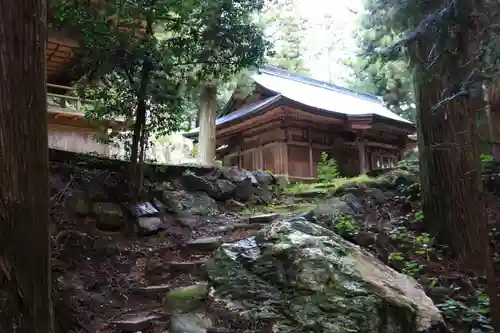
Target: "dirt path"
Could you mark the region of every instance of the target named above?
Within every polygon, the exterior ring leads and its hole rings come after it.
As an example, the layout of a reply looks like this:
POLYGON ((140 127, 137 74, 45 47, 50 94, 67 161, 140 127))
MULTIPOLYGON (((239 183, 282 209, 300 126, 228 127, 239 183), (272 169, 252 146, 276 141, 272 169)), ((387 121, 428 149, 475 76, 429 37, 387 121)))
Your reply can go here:
MULTIPOLYGON (((57 238, 58 246, 53 259, 53 271, 57 286, 60 307, 68 309, 61 315, 68 316, 66 332, 98 332, 102 333, 127 332, 160 332, 181 333, 199 332, 202 327, 208 332, 249 332, 249 324, 236 313, 229 311, 210 294, 203 267, 212 253, 225 243, 232 242, 255 235, 262 226, 276 218, 276 214, 257 219, 244 218, 234 214, 224 214, 216 217, 185 216, 171 220, 168 227, 156 235, 145 237, 127 236, 120 232, 105 232, 97 230, 93 219, 80 219, 60 233, 57 238), (193 327, 181 327, 184 322, 190 322, 193 327)), ((268 328, 253 324, 252 332, 271 332, 268 328)))

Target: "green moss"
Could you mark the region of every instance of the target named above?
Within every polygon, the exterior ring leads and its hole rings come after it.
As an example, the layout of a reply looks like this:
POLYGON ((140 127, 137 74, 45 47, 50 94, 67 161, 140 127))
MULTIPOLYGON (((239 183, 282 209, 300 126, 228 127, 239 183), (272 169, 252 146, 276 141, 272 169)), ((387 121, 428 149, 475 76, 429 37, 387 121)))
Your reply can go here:
POLYGON ((163 302, 167 309, 172 310, 183 311, 187 311, 195 308, 200 305, 200 302, 204 300, 208 293, 208 285, 205 283, 201 283, 194 285, 185 287, 181 287, 174 289, 167 294, 164 299, 163 302))
POLYGON ((390 179, 386 178, 385 176, 371 177, 366 174, 351 178, 344 178, 336 180, 333 184, 330 194, 334 195, 342 192, 346 189, 358 185, 375 188, 384 187, 390 185, 391 183, 390 179))

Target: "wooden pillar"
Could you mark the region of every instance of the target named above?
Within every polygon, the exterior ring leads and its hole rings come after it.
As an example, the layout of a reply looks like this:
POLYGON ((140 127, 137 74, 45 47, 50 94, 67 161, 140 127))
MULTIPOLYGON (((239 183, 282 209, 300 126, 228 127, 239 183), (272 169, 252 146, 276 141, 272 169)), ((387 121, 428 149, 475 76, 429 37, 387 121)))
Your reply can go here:
POLYGON ((289 176, 289 169, 288 146, 286 142, 286 141, 282 143, 282 166, 283 174, 287 176, 289 176))
POLYGON ((309 127, 308 132, 308 140, 309 146, 308 144, 309 152, 309 168, 310 168, 309 172, 309 176, 312 178, 314 178, 314 169, 313 160, 312 141, 311 134, 311 130, 309 127))
POLYGON ((263 151, 262 140, 263 139, 259 138, 259 145, 258 149, 259 161, 259 165, 258 169, 264 170, 263 155, 263 151))
POLYGON ((363 174, 369 171, 368 168, 367 160, 367 156, 365 146, 365 141, 361 136, 357 141, 358 155, 360 170, 360 174, 363 174))

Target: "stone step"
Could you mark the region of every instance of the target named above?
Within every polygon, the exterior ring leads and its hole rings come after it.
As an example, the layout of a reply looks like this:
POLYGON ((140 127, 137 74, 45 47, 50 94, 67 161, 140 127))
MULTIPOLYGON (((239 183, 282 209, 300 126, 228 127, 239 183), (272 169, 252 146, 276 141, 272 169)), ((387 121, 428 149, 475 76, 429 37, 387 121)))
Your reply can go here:
POLYGON ((168 284, 163 284, 159 285, 143 286, 142 286, 135 288, 135 291, 146 294, 162 294, 168 292, 172 290, 172 286, 168 284))
POLYGON ((135 314, 128 314, 121 317, 121 319, 115 320, 110 323, 116 329, 122 332, 136 332, 145 330, 149 329, 152 325, 154 321, 159 320, 163 317, 155 314, 147 313, 137 313, 135 314))
POLYGON ((270 213, 266 214, 261 214, 255 215, 248 217, 248 221, 250 224, 261 223, 269 223, 277 219, 280 215, 281 214, 275 213, 270 213))
POLYGON ((232 333, 232 330, 227 328, 221 327, 211 327, 206 330, 206 333, 232 333))
POLYGON ((200 269, 207 261, 207 259, 198 259, 200 260, 182 261, 169 261, 165 262, 165 265, 169 268, 176 271, 187 271, 195 269, 200 269))
POLYGON ((196 250, 207 251, 212 251, 220 247, 223 242, 221 237, 207 237, 205 238, 199 238, 189 242, 186 245, 187 248, 196 250))
POLYGON ((225 226, 218 228, 217 231, 222 232, 231 232, 239 230, 259 230, 266 226, 266 224, 258 223, 239 223, 233 225, 225 226))

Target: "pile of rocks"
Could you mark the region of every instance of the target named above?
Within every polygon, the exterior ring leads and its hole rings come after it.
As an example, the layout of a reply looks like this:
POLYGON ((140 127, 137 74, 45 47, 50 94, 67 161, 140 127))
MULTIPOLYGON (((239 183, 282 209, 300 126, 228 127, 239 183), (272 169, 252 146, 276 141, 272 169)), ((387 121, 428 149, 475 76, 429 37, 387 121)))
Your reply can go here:
POLYGON ((128 221, 137 221, 133 225, 138 228, 139 234, 146 235, 153 234, 163 229, 176 216, 212 216, 220 213, 220 203, 242 209, 249 204, 268 204, 280 193, 275 177, 270 173, 262 171, 251 172, 232 167, 213 170, 210 174, 202 176, 186 170, 179 179, 173 179, 159 184, 152 183, 148 184, 142 202, 131 204, 118 197, 107 196, 101 185, 91 182, 85 185, 81 196, 76 199, 74 210, 77 214, 95 218, 97 228, 108 231, 116 231, 125 228, 128 221))

